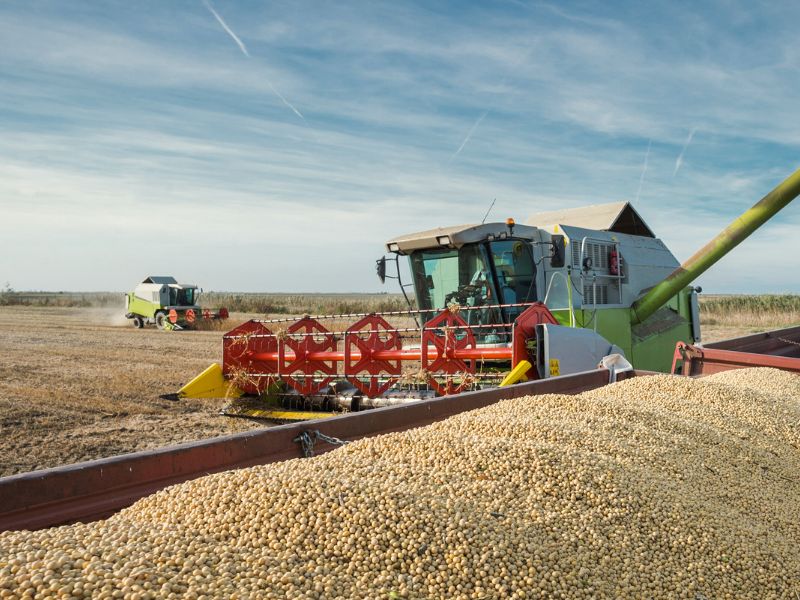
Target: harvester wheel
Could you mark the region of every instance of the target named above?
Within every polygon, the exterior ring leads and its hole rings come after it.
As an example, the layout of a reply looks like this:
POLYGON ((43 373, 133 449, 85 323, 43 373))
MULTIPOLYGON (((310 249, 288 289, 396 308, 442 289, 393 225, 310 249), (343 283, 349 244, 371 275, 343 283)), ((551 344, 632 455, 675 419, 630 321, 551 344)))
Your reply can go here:
POLYGON ((133 326, 138 329, 144 328, 143 327, 144 323, 141 317, 137 316, 136 316, 134 317, 133 318, 133 326))
POLYGON ((157 312, 155 315, 155 323, 158 329, 162 330, 166 328, 165 327, 167 322, 167 315, 163 312, 157 312))

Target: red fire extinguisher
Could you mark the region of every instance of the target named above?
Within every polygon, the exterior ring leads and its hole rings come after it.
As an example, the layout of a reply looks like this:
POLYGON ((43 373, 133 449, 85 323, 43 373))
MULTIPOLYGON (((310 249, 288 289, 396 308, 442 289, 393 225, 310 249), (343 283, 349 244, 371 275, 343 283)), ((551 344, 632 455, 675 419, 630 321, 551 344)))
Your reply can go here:
POLYGON ((621 259, 616 249, 611 249, 609 256, 609 270, 612 275, 618 276, 621 271, 621 259))

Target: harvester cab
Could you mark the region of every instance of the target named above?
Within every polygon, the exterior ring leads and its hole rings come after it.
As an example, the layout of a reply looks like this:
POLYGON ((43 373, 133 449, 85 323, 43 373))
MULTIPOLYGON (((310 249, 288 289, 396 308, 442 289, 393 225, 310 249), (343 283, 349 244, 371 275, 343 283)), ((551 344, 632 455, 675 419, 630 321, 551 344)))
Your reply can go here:
MULTIPOLYGON (((700 339, 698 292, 690 283, 800 194, 800 174, 798 170, 681 265, 630 204, 623 202, 533 214, 523 226, 512 221, 451 226, 395 237, 386 244, 400 275, 399 260, 408 259, 412 281, 399 287, 413 286, 416 307, 389 313, 305 316, 300 319, 256 319, 243 324, 223 336, 223 364, 210 367, 178 392, 183 397, 259 396, 261 405, 229 405, 226 413, 289 420, 327 415, 408 402, 521 380, 567 375, 603 365, 633 365, 636 369, 670 372, 676 343, 700 339)), ((386 257, 378 261, 378 277, 386 280, 386 257)))
MULTIPOLYGON (((516 225, 511 218, 505 222, 447 227, 396 237, 386 244, 387 251, 408 258, 417 306, 426 318, 450 306, 467 309, 463 320, 472 327, 478 344, 510 344, 515 322, 532 303, 543 304, 558 324, 543 324, 538 335, 527 341, 529 347, 539 349, 539 376, 548 376, 550 360, 560 365, 551 371, 564 372, 557 357, 545 361, 543 356, 551 354, 545 344, 555 344, 556 338, 568 336, 574 347, 576 336, 558 328, 587 328, 630 358, 638 353, 642 367, 663 370, 667 359, 642 341, 675 328, 669 338, 699 339, 699 322, 692 318, 696 295, 692 289, 682 290, 662 315, 663 321, 651 331, 631 331, 630 308, 634 301, 677 268, 680 264, 629 203, 623 202, 532 215, 526 225, 516 225)), ((580 370, 591 368, 603 357, 591 353, 584 359, 571 367, 580 370)), ((593 347, 600 343, 593 336, 584 334, 587 343, 593 347)), ((663 341, 664 351, 669 354, 669 341, 663 341)))
POLYGON ((175 278, 167 276, 149 276, 132 291, 126 294, 126 318, 130 319, 136 328, 141 328, 147 325, 155 325, 158 329, 171 330, 195 328, 199 320, 225 319, 229 316, 226 308, 216 310, 200 308, 199 299, 202 290, 196 285, 178 283, 175 278))
POLYGON ((399 254, 407 254, 409 258, 417 307, 421 310, 423 319, 427 320, 443 309, 452 306, 470 308, 465 313, 466 324, 476 327, 475 335, 479 343, 510 343, 510 331, 508 326, 514 322, 526 304, 538 301, 537 278, 537 263, 541 261, 540 250, 532 244, 535 228, 519 227, 515 235, 513 226, 497 223, 475 226, 466 225, 427 232, 390 241, 386 247, 399 254))

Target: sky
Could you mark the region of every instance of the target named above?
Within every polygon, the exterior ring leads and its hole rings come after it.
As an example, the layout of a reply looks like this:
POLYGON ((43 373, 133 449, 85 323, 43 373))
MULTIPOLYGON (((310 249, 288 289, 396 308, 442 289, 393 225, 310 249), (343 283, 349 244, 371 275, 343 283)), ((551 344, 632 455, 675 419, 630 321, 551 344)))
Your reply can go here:
MULTIPOLYGON (((0 0, 0 282, 19 290, 126 291, 149 274, 172 275, 210 290, 281 292, 396 292, 396 285, 380 286, 374 267, 389 237, 433 227, 480 221, 494 199, 489 221, 513 217, 520 223, 533 212, 622 200, 630 201, 681 261, 800 166, 800 47, 793 24, 800 20, 800 4, 789 2, 540 2, 513 0, 480 2, 328 2, 231 0, 113 1, 0 0)), ((698 280, 708 293, 800 292, 800 201, 785 210, 698 280)))

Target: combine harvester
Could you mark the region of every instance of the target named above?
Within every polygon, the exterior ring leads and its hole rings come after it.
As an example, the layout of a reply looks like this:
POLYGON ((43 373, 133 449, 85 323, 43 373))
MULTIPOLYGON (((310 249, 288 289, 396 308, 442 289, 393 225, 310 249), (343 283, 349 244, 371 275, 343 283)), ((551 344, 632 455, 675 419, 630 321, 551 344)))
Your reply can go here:
POLYGON ((228 319, 228 312, 226 308, 215 309, 201 308, 198 303, 202 290, 195 285, 187 284, 179 284, 175 278, 168 276, 149 276, 132 291, 126 294, 126 312, 125 317, 131 320, 135 328, 139 329, 147 325, 153 325, 162 330, 194 329, 200 320, 228 319))
MULTIPOLYGON (((251 320, 223 335, 223 366, 213 365, 179 391, 179 397, 258 396, 259 402, 229 404, 225 414, 283 420, 299 420, 428 399, 483 388, 586 371, 604 361, 644 370, 670 372, 675 344, 700 341, 698 292, 690 283, 790 202, 800 192, 800 172, 796 172, 681 265, 628 202, 536 214, 524 225, 508 222, 446 227, 398 237, 386 243, 400 281, 399 257, 408 256, 413 282, 399 287, 413 286, 418 309, 388 313, 306 316, 298 320, 251 320), (350 327, 328 328, 322 323, 358 319, 350 327), (403 318, 407 323, 393 326, 387 318, 403 318)), ((378 275, 385 281, 387 258, 378 260, 378 275)))
MULTIPOLYGON (((329 452, 345 441, 424 426, 462 412, 487 406, 506 399, 543 394, 575 394, 607 385, 610 380, 652 376, 639 368, 618 372, 608 363, 602 367, 568 375, 552 376, 508 386, 490 386, 474 391, 344 414, 307 423, 290 423, 228 436, 0 478, 0 531, 49 527, 72 522, 99 519, 167 486, 213 473, 329 452)), ((538 345, 524 344, 526 357, 534 360, 528 371, 537 378, 540 366, 537 357, 540 340, 551 349, 549 333, 569 329, 579 337, 582 322, 592 335, 595 323, 635 364, 641 361, 658 370, 700 375, 735 368, 765 366, 800 372, 800 327, 743 337, 702 347, 675 340, 691 330, 691 289, 688 284, 800 193, 800 171, 796 172, 699 252, 627 306, 604 309, 619 312, 623 334, 613 338, 603 326, 604 313, 600 307, 590 323, 595 307, 587 311, 576 304, 567 312, 576 322, 577 328, 545 322, 525 325, 519 323, 524 313, 563 318, 564 311, 544 311, 543 305, 518 303, 519 317, 511 324, 512 342, 520 340, 519 334, 538 345), (665 303, 672 316, 658 316, 665 303), (665 327, 651 339, 645 332, 665 327), (522 332, 532 326, 533 336, 522 332), (667 319, 676 324, 666 328, 667 319)), ((284 337, 268 334, 245 335, 239 327, 225 337, 226 369, 247 367, 253 375, 265 374, 274 385, 280 381, 276 372, 266 371, 303 355, 305 337, 293 346, 299 354, 290 354, 284 337), (274 357, 275 347, 284 350, 274 357)), ((654 238, 628 233, 606 232, 616 237, 618 257, 624 254, 621 285, 634 285, 632 269, 643 262, 633 239, 650 248, 654 238)), ((513 360, 514 346, 485 342, 474 347, 488 355, 494 351, 493 362, 513 360)), ((306 361, 323 359, 334 365, 343 362, 343 356, 324 349, 322 356, 305 356, 306 361)), ((444 347, 428 349, 428 355, 457 356, 453 340, 444 347)), ((578 227, 559 227, 575 245, 578 227)), ((395 346, 398 356, 419 354, 422 350, 395 346)), ((257 332, 266 329, 262 322, 254 321, 244 325, 257 332)), ((466 324, 457 329, 476 333, 478 323, 466 324)), ((224 393, 231 381, 223 379, 220 369, 219 389, 224 393)), ((463 310, 438 314, 461 316, 471 312, 463 310)), ((363 346, 361 361, 368 357, 371 345, 363 346)), ((373 350, 371 360, 379 360, 381 350, 373 350)), ((460 248, 444 248, 438 251, 460 253, 460 248)), ((393 340, 391 328, 383 337, 393 340)), ((355 350, 350 348, 349 359, 353 362, 355 350)), ((576 278, 587 275, 566 271, 576 278)), ((357 379, 365 385, 373 379, 357 379)), ((257 392, 265 383, 250 388, 257 392)), ((550 358, 572 358, 565 354, 550 358)), ((488 310, 504 310, 493 305, 488 310)))

